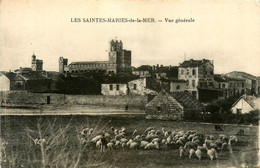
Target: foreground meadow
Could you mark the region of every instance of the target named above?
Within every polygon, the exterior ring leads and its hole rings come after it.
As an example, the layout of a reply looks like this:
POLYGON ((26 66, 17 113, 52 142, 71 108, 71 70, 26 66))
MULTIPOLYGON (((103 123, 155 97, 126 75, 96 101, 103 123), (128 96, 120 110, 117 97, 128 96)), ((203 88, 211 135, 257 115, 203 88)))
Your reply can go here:
POLYGON ((243 166, 256 167, 258 160, 258 127, 252 126, 224 125, 222 131, 216 131, 213 124, 206 124, 187 122, 152 120, 146 120, 141 117, 127 117, 119 116, 115 117, 75 116, 34 116, 30 117, 22 116, 3 116, 1 119, 1 129, 2 155, 1 162, 2 167, 89 167, 183 167, 239 167, 243 166), (130 139, 135 138, 132 134, 134 130, 137 130, 137 134, 143 132, 147 127, 153 127, 157 130, 165 129, 173 131, 195 131, 205 135, 208 134, 217 137, 221 134, 228 136, 235 135, 240 129, 244 129, 245 135, 236 135, 238 139, 237 144, 233 146, 232 151, 220 151, 218 159, 211 160, 207 157, 203 157, 201 161, 194 156, 190 160, 187 154, 180 158, 178 148, 165 148, 160 145, 160 149, 152 149, 148 150, 139 148, 135 149, 121 148, 107 149, 103 152, 93 144, 82 144, 80 133, 84 128, 93 128, 92 138, 106 131, 112 135, 111 127, 118 129, 125 128, 127 133, 125 138, 130 139), (36 138, 46 140, 46 144, 42 145, 35 143, 36 138))

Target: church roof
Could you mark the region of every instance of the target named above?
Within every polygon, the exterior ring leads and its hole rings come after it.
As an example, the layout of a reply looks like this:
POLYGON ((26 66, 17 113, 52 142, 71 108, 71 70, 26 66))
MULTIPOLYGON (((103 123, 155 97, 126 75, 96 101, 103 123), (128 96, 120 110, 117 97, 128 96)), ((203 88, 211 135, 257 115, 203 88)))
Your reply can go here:
POLYGON ((73 62, 69 65, 80 65, 95 64, 112 64, 112 62, 108 61, 83 61, 79 62, 73 62))

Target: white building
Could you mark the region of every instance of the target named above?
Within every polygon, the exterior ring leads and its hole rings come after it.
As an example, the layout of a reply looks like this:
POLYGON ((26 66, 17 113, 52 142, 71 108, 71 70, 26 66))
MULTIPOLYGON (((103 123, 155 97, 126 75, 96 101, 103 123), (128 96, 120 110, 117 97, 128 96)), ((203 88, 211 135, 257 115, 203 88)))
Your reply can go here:
POLYGON ((242 114, 249 113, 251 111, 258 109, 260 106, 259 101, 259 97, 258 99, 254 96, 246 95, 241 96, 233 105, 232 104, 231 110, 233 114, 242 114))
POLYGON ((1 75, 0 78, 0 91, 9 91, 10 89, 10 82, 9 78, 5 75, 1 75))

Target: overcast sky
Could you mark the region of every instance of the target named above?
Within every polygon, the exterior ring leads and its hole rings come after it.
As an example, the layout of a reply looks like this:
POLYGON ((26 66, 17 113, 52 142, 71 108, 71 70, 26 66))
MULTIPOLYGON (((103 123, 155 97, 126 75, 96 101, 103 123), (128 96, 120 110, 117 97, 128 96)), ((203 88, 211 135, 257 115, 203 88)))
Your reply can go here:
POLYGON ((124 48, 132 51, 132 66, 138 66, 144 64, 156 64, 171 65, 175 66, 184 61, 184 56, 186 52, 186 59, 207 59, 214 60, 215 69, 215 73, 227 73, 235 70, 247 72, 260 77, 260 1, 232 1, 228 2, 212 1, 203 1, 204 3, 197 1, 186 3, 179 1, 174 2, 164 1, 143 1, 131 0, 124 2, 114 1, 110 0, 105 2, 97 1, 55 1, 49 0, 45 1, 1 0, 1 51, 0 70, 12 70, 22 67, 30 67, 31 60, 31 56, 34 52, 38 59, 43 59, 43 66, 45 70, 54 70, 58 71, 58 58, 62 56, 69 59, 69 63, 75 61, 97 61, 108 60, 109 41, 116 37, 124 42, 124 48), (167 18, 177 19, 180 18, 192 18, 196 21, 192 23, 168 23, 164 22, 146 23, 72 23, 70 18, 94 18, 154 18, 157 20, 167 18))

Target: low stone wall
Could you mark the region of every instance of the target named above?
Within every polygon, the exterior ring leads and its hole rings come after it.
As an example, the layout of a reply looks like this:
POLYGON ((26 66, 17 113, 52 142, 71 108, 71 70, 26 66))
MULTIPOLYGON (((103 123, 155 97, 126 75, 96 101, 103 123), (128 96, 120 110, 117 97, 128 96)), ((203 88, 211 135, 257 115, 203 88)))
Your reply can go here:
POLYGON ((134 96, 124 95, 120 96, 102 95, 72 95, 45 93, 32 93, 25 91, 4 91, 0 92, 0 98, 1 104, 2 106, 7 105, 42 105, 46 104, 55 105, 69 104, 76 105, 88 105, 99 106, 118 107, 123 108, 127 105, 131 108, 144 109, 146 104, 148 103, 148 97, 146 96, 134 96))
POLYGON ((69 103, 82 105, 86 105, 105 106, 111 106, 120 107, 124 108, 127 104, 129 107, 129 108, 133 108, 144 109, 146 104, 148 103, 148 97, 146 96, 137 96, 121 95, 117 96, 105 95, 66 95, 66 102, 69 103))
POLYGON ((33 93, 25 91, 2 91, 1 93, 0 91, 0 96, 1 104, 9 104, 28 105, 33 104, 31 105, 38 104, 60 104, 64 104, 65 102, 65 95, 63 94, 42 93, 33 93))

